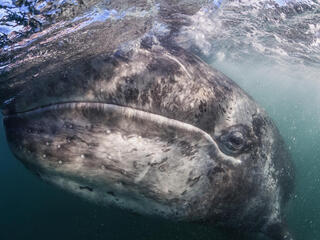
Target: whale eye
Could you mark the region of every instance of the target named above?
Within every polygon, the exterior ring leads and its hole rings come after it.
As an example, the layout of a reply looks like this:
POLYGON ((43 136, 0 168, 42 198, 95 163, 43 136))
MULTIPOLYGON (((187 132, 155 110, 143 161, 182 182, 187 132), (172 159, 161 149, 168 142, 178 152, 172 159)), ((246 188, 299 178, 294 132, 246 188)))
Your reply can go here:
POLYGON ((229 139, 228 140, 232 146, 237 147, 235 148, 242 146, 244 142, 244 138, 242 133, 238 131, 234 131, 236 132, 232 132, 229 136, 229 139))
POLYGON ((246 137, 243 133, 242 131, 235 129, 232 130, 224 133, 219 137, 219 144, 221 149, 225 154, 232 155, 241 153, 246 147, 247 143, 246 137))

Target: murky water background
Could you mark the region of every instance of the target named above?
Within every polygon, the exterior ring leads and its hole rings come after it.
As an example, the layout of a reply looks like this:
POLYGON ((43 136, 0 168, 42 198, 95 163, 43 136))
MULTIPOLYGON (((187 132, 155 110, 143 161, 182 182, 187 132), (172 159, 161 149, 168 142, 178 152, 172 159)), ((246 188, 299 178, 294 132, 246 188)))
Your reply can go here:
MULTIPOLYGON (((235 81, 262 105, 276 122, 289 147, 296 166, 296 193, 289 205, 287 213, 289 225, 297 240, 320 240, 320 144, 320 3, 316 1, 279 1, 277 6, 274 1, 229 1, 213 1, 211 7, 202 9, 193 20, 198 23, 196 28, 192 25, 183 29, 177 39, 180 45, 196 53, 211 65, 223 72, 235 81)), ((152 219, 129 214, 121 210, 99 207, 44 183, 30 173, 12 155, 7 147, 2 124, 0 130, 0 239, 147 239, 231 239, 225 234, 211 228, 189 224, 177 224, 157 219, 152 219)), ((11 23, 15 30, 23 32, 20 24, 11 23)), ((5 48, 7 43, 6 35, 2 35, 2 47, 5 48)), ((6 27, 6 34, 10 34, 13 28, 6 27)), ((238 238, 247 239, 251 236, 242 236, 238 238)), ((4 17, 2 7, 0 16, 4 17)), ((10 35, 13 40, 18 36, 10 35)), ((38 31, 36 26, 32 31, 38 31)), ((9 1, 2 1, 2 5, 9 1)), ((1 31, 5 33, 3 25, 1 31)))

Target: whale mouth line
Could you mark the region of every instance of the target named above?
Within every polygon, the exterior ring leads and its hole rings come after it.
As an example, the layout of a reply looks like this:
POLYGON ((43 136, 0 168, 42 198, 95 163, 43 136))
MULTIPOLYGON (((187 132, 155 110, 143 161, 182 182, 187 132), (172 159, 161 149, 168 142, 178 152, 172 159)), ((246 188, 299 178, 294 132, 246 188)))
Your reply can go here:
POLYGON ((58 102, 42 105, 37 106, 23 111, 12 111, 4 109, 2 109, 3 118, 5 119, 6 118, 17 117, 34 113, 49 110, 62 109, 60 108, 68 107, 70 108, 79 106, 86 107, 90 107, 98 109, 100 109, 104 106, 112 106, 121 108, 125 109, 126 108, 134 110, 151 114, 170 119, 177 121, 180 121, 175 119, 171 118, 155 113, 150 112, 142 109, 132 107, 113 103, 109 103, 96 101, 67 101, 63 102, 58 102))
POLYGON ((28 109, 23 111, 17 111, 3 110, 2 114, 3 114, 4 118, 16 117, 37 112, 41 112, 42 111, 59 109, 64 107, 68 107, 70 108, 78 106, 86 107, 84 106, 91 107, 100 108, 103 106, 108 106, 108 105, 117 107, 122 108, 128 108, 139 111, 156 115, 163 116, 158 114, 157 114, 143 110, 136 108, 131 107, 113 103, 109 103, 96 101, 64 101, 60 102, 57 102, 41 105, 34 107, 28 109))
POLYGON ((130 117, 137 116, 141 118, 147 118, 152 121, 158 121, 162 123, 168 123, 179 128, 183 128, 193 132, 200 132, 207 137, 206 138, 215 143, 215 140, 207 132, 196 126, 192 124, 183 122, 183 121, 172 118, 155 113, 128 106, 124 106, 112 103, 96 102, 73 101, 71 102, 61 102, 49 104, 28 109, 27 111, 16 112, 8 114, 4 114, 4 119, 8 119, 18 117, 22 118, 28 115, 39 113, 47 111, 52 111, 69 108, 70 109, 93 109, 103 111, 109 110, 118 111, 130 117))
POLYGON ((183 121, 172 118, 167 117, 159 114, 150 112, 127 106, 123 106, 115 104, 106 103, 98 102, 64 102, 60 103, 56 103, 45 105, 28 110, 28 111, 16 113, 4 116, 4 120, 9 120, 12 118, 23 118, 29 115, 38 114, 48 111, 56 111, 68 109, 75 109, 80 111, 87 109, 87 110, 92 109, 96 111, 107 112, 115 112, 121 115, 126 118, 139 119, 144 119, 155 123, 163 126, 164 127, 169 127, 182 130, 188 132, 188 134, 200 134, 204 138, 217 150, 225 157, 225 162, 230 163, 235 166, 241 164, 241 161, 231 156, 225 154, 221 151, 218 143, 216 138, 200 128, 190 123, 183 122, 183 121))

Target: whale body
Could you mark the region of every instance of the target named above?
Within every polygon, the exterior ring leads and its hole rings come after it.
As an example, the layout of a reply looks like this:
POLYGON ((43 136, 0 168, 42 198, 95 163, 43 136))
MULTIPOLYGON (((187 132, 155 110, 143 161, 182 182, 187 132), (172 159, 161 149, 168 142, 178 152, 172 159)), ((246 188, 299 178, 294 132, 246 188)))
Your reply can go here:
MULTIPOLYGON (((153 24, 128 17, 117 22, 101 21, 83 25, 83 20, 48 32, 22 47, 1 54, 12 62, 1 71, 0 92, 3 100, 1 105, 8 142, 13 153, 28 169, 44 180, 99 204, 115 206, 143 214, 160 216, 178 221, 188 221, 256 232, 262 232, 274 239, 293 239, 285 227, 284 208, 293 190, 294 171, 289 154, 276 126, 264 110, 235 83, 226 76, 211 67, 195 54, 180 47, 172 39, 177 30, 172 27, 178 20, 169 8, 163 7, 161 13, 167 30, 155 33, 153 24)), ((186 9, 183 14, 191 15, 198 9, 186 9)))

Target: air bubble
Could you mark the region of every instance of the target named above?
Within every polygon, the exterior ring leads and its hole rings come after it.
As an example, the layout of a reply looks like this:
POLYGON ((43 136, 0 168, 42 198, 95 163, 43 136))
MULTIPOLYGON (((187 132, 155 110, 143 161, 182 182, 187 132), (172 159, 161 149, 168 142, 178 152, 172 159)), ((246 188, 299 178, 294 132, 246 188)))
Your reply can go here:
POLYGON ((61 159, 58 163, 61 165, 62 163, 61 159))
POLYGON ((49 146, 51 144, 48 142, 46 142, 46 145, 49 146))
POLYGON ((48 156, 45 154, 43 154, 43 158, 46 158, 48 156))
POLYGON ((81 157, 83 160, 85 157, 85 155, 82 154, 81 157))
POLYGON ((106 131, 108 135, 109 134, 112 132, 109 130, 106 131))
POLYGON ((57 148, 60 149, 61 147, 60 143, 58 146, 57 144, 57 148))

